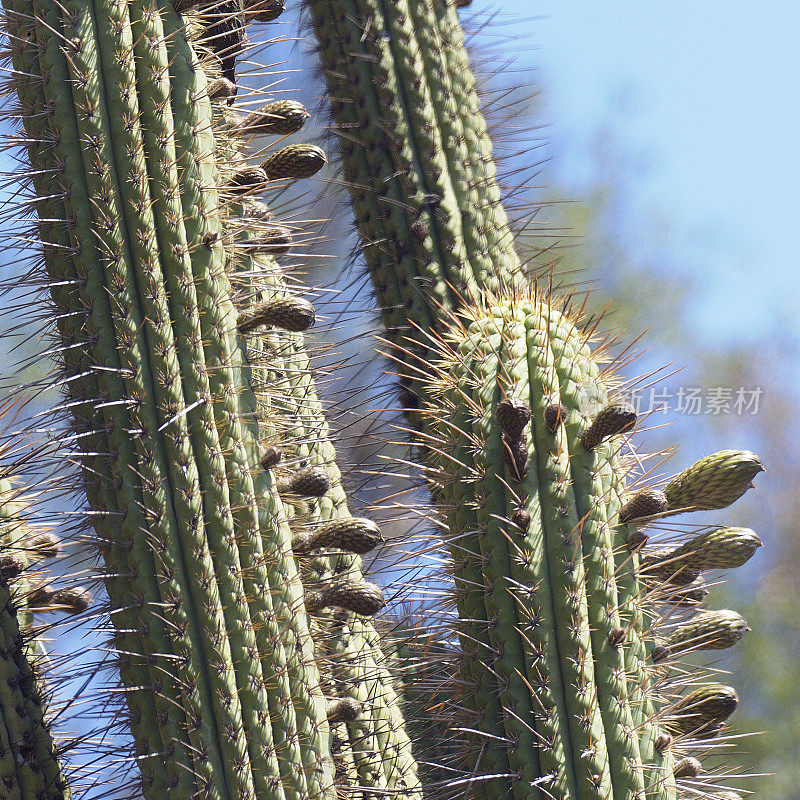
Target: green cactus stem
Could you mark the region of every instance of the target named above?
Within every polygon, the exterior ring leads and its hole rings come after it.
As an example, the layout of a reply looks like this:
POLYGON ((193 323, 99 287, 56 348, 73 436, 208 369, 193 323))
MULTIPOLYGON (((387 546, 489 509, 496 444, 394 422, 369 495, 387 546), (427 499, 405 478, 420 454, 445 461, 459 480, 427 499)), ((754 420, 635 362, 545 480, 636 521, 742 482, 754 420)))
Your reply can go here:
MULTIPOLYGON (((260 414, 276 443, 264 449, 261 465, 273 471, 293 529, 292 549, 299 562, 306 591, 306 607, 312 612, 311 629, 326 696, 339 698, 328 705, 337 792, 347 797, 398 796, 421 800, 421 787, 394 682, 381 649, 377 623, 370 619, 385 604, 382 591, 365 580, 359 556, 382 543, 379 527, 371 520, 351 517, 336 460, 336 454, 314 378, 313 364, 306 350, 303 333, 317 322, 313 306, 290 290, 276 258, 291 247, 291 235, 285 236, 281 247, 275 247, 275 224, 266 205, 249 201, 231 207, 227 233, 236 244, 231 266, 235 289, 239 330, 247 335, 249 361, 252 367, 260 414), (351 715, 330 712, 330 707, 359 710, 351 715)), ((250 116, 236 126, 244 142, 251 133, 264 133, 261 115, 268 115, 272 126, 276 112, 289 113, 278 134, 308 117, 301 105, 281 100, 250 116)), ((298 146, 288 152, 309 151, 308 146, 298 146)))
MULTIPOLYGON (((675 798, 679 780, 689 776, 695 757, 677 758, 670 733, 680 734, 682 743, 719 733, 722 719, 712 702, 728 702, 712 685, 674 704, 660 692, 671 660, 689 652, 732 647, 748 628, 735 611, 702 611, 677 626, 666 616, 659 630, 654 604, 675 603, 674 591, 699 592, 694 583, 680 584, 652 567, 661 557, 647 554, 643 570, 639 555, 648 542, 642 522, 666 511, 659 491, 657 509, 646 508, 628 524, 621 521, 623 510, 631 508, 620 450, 632 420, 611 397, 614 383, 607 370, 602 371, 586 337, 565 304, 534 292, 491 298, 452 320, 446 336, 432 337, 439 348, 423 414, 425 432, 420 438, 434 458, 427 471, 440 505, 453 564, 462 652, 461 675, 467 690, 459 703, 473 712, 458 725, 473 732, 464 769, 483 778, 470 787, 474 798, 553 796, 567 798, 675 798), (692 711, 692 737, 687 736, 685 709, 704 692, 701 711, 692 711)), ((717 529, 694 537, 662 558, 692 565, 695 582, 702 570, 745 562, 757 547, 757 536, 743 529, 717 529)), ((641 489, 633 497, 650 503, 653 493, 641 489)), ((733 502, 741 493, 741 481, 725 498, 733 502)), ((726 456, 725 463, 753 460, 726 456)), ((682 598, 684 608, 697 605, 682 598)))
POLYGON ((69 800, 71 794, 59 758, 59 754, 48 721, 45 697, 37 672, 36 648, 31 646, 30 628, 33 609, 29 602, 36 580, 27 571, 34 562, 52 555, 52 548, 27 527, 24 519, 25 505, 8 477, 0 477, 0 575, 0 795, 11 800, 69 800))
MULTIPOLYGON (((424 332, 437 329, 441 309, 451 309, 489 292, 525 282, 498 187, 491 145, 453 2, 437 0, 307 0, 331 101, 334 127, 339 133, 343 169, 363 247, 390 339, 402 350, 412 346, 418 354, 430 351, 424 332)), ((408 404, 421 387, 412 379, 408 404)))
MULTIPOLYGON (((401 797, 421 800, 421 786, 398 696, 380 644, 379 630, 369 617, 380 610, 384 602, 382 591, 365 581, 359 556, 382 543, 380 531, 373 521, 351 517, 324 411, 318 396, 311 362, 304 345, 303 328, 284 319, 248 340, 256 374, 261 374, 259 395, 262 416, 270 421, 283 448, 266 448, 264 457, 280 477, 278 485, 290 509, 302 498, 304 512, 293 520, 292 548, 300 564, 306 591, 306 606, 312 610, 312 629, 327 696, 338 696, 348 709, 358 707, 360 713, 347 717, 328 715, 332 728, 337 791, 348 797, 401 797)), ((236 285, 241 287, 243 313, 269 304, 292 302, 277 266, 267 252, 245 249, 239 252, 236 285)))
POLYGON ((298 575, 291 553, 291 533, 271 475, 260 470, 258 436, 241 343, 237 337, 220 233, 219 180, 205 76, 183 32, 183 22, 170 8, 144 3, 43 2, 6 4, 6 27, 11 31, 35 184, 43 213, 48 274, 59 311, 73 318, 72 332, 62 326, 72 397, 83 407, 76 416, 80 430, 92 430, 89 494, 96 518, 109 576, 107 585, 118 627, 123 675, 146 796, 230 798, 323 798, 334 791, 327 722, 298 575))
POLYGON ((425 412, 436 439, 431 449, 441 454, 430 474, 442 495, 454 563, 466 681, 470 680, 470 706, 478 716, 499 703, 501 707, 472 722, 484 735, 482 761, 505 773, 473 790, 476 797, 538 797, 540 791, 561 798, 672 796, 666 782, 672 755, 655 753, 652 743, 662 731, 653 719, 657 704, 644 665, 642 636, 625 605, 635 586, 623 593, 617 582, 620 565, 615 563, 626 532, 614 530, 620 507, 622 473, 615 444, 603 435, 588 448, 583 444, 588 429, 582 398, 589 389, 596 398, 606 392, 583 337, 570 321, 534 295, 489 301, 464 328, 455 325, 441 354, 441 377, 425 412), (509 398, 530 408, 530 424, 508 428, 509 398), (513 436, 525 458, 522 464, 503 457, 513 436), (567 410, 555 427, 548 409, 555 403, 567 410))

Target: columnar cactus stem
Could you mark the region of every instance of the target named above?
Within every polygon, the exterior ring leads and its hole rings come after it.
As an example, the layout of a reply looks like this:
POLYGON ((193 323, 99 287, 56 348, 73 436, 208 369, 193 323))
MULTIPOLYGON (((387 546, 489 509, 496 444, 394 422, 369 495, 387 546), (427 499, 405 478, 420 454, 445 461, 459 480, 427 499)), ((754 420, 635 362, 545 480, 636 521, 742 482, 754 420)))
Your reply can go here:
MULTIPOLYGON (((599 389, 597 371, 578 332, 552 309, 534 298, 491 303, 466 330, 453 331, 453 348, 427 413, 441 459, 431 474, 444 495, 456 564, 457 591, 462 619, 487 620, 490 652, 482 658, 498 682, 496 690, 504 708, 502 735, 486 747, 503 748, 515 779, 509 779, 507 791, 519 797, 534 797, 540 789, 556 797, 643 797, 646 789, 656 797, 656 786, 647 786, 626 673, 627 631, 616 593, 613 526, 618 508, 606 483, 620 474, 615 447, 600 443, 588 451, 580 441, 587 427, 580 413, 580 392, 588 386, 599 389), (502 457, 509 444, 501 412, 508 397, 529 406, 532 422, 517 434, 524 457, 521 470, 502 457), (474 561, 485 589, 481 614, 462 601, 476 592, 462 573, 462 564, 474 561), (554 431, 545 423, 546 410, 557 401, 571 411, 554 431), (460 542, 461 532, 477 531, 477 551, 469 552, 460 542)), ((465 651, 478 656, 466 635, 465 651)))
POLYGON ((45 167, 33 180, 40 195, 64 204, 47 231, 52 249, 66 239, 70 248, 47 262, 56 301, 78 324, 85 343, 66 342, 85 354, 86 372, 76 375, 74 358, 68 363, 77 399, 99 407, 88 416, 106 432, 95 440, 109 456, 100 474, 110 476, 90 493, 97 510, 121 515, 99 532, 107 541, 108 588, 130 656, 124 676, 148 691, 153 714, 131 700, 131 714, 141 753, 164 763, 159 770, 144 770, 146 795, 223 798, 315 798, 329 796, 333 786, 325 709, 290 544, 291 534, 271 476, 259 471, 258 435, 224 267, 226 255, 219 244, 218 176, 204 74, 182 32, 183 23, 173 11, 144 2, 97 5, 81 0, 62 6, 39 1, 6 10, 17 37, 17 71, 37 60, 39 78, 25 82, 32 161, 45 167))
MULTIPOLYGON (((321 470, 327 481, 320 498, 307 501, 306 513, 299 516, 292 549, 300 557, 306 592, 320 592, 346 582, 355 586, 365 585, 359 555, 370 550, 381 541, 379 530, 371 521, 354 519, 350 514, 325 416, 317 394, 311 362, 305 350, 303 333, 290 323, 295 314, 270 315, 265 320, 276 327, 250 342, 256 353, 253 364, 264 363, 261 398, 264 404, 262 413, 275 428, 276 438, 286 445, 280 461, 272 467, 280 473, 285 464, 321 470)), ((337 766, 337 788, 348 795, 356 794, 421 798, 421 788, 397 696, 379 644, 379 634, 371 621, 356 613, 344 614, 341 608, 331 613, 320 610, 312 627, 327 693, 357 704, 361 712, 332 726, 334 755, 337 766)), ((288 295, 276 264, 262 254, 255 256, 245 247, 239 265, 243 276, 237 279, 253 307, 302 306, 301 301, 288 295)), ((239 319, 252 317, 246 301, 239 319)))
POLYGON ((307 0, 331 99, 335 129, 339 131, 344 171, 364 249, 389 334, 395 344, 406 349, 410 339, 422 353, 429 344, 419 330, 435 329, 441 308, 450 309, 479 296, 485 290, 494 291, 523 282, 523 269, 513 247, 513 235, 501 204, 491 146, 453 3, 436 0, 385 2, 380 0, 307 0))

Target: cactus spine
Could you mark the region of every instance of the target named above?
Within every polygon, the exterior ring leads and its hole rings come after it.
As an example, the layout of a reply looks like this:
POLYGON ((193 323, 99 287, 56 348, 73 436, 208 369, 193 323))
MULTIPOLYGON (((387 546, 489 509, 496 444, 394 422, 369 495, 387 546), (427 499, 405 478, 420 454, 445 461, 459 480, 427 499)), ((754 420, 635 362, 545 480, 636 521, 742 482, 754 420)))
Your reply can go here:
MULTIPOLYGON (((647 549, 646 522, 669 513, 726 506, 742 494, 762 465, 752 454, 728 450, 703 460, 661 489, 627 490, 621 437, 635 425, 635 410, 614 395, 615 379, 589 348, 590 338, 567 300, 527 286, 500 198, 486 125, 480 111, 454 1, 307 0, 331 99, 344 170, 365 255, 405 387, 404 406, 422 406, 420 437, 434 496, 442 513, 455 581, 463 702, 473 714, 458 724, 468 743, 459 780, 474 798, 674 799, 681 780, 697 778, 702 765, 692 756, 676 760, 666 724, 672 702, 666 668, 651 665, 665 656, 654 636, 654 622, 671 601, 670 584, 656 588, 640 576, 640 553, 647 549)), ((735 642, 740 625, 717 619, 715 646, 735 642)), ((684 639, 669 642, 668 651, 678 651, 684 639)), ((711 627, 695 622, 703 638, 711 627)), ((689 557, 694 573, 705 568, 689 557)))

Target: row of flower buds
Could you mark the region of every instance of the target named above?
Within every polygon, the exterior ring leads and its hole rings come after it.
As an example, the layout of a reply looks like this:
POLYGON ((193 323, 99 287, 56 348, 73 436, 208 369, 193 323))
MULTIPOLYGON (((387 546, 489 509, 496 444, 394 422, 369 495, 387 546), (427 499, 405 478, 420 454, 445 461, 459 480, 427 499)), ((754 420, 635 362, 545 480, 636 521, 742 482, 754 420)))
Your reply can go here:
MULTIPOLYGON (((627 541, 631 550, 642 551, 648 537, 638 528, 659 517, 680 512, 723 508, 733 503, 752 485, 753 478, 764 469, 762 463, 752 452, 727 450, 705 457, 669 481, 664 489, 641 489, 620 510, 619 524, 637 524, 627 541)), ((677 547, 646 552, 641 557, 640 574, 655 601, 674 607, 696 607, 708 593, 701 572, 712 569, 729 569, 744 565, 762 544, 756 533, 747 528, 719 527, 701 533, 677 547)), ((738 704, 738 695, 732 687, 714 683, 702 686, 679 700, 671 709, 665 723, 668 732, 662 735, 656 745, 661 752, 672 745, 673 737, 689 740, 707 739, 717 735, 738 704)), ((689 621, 675 627, 652 649, 651 660, 657 663, 698 650, 722 650, 735 645, 750 628, 742 616, 732 610, 700 610, 689 621)), ((522 400, 510 399, 498 404, 497 417, 503 438, 505 464, 516 478, 522 480, 527 469, 528 452, 523 440, 523 432, 531 417, 530 409, 522 400)), ((581 445, 590 451, 610 437, 631 431, 637 420, 635 409, 628 403, 612 403, 605 406, 593 419, 580 438, 581 445)), ((566 420, 568 411, 561 403, 552 403, 544 411, 545 428, 553 435, 566 420)), ((686 757, 675 763, 674 778, 698 777, 702 768, 697 758, 686 757)), ((531 520, 525 509, 517 509, 510 520, 525 532, 531 520)), ((609 643, 616 648, 624 642, 627 632, 619 627, 609 633, 609 643)), ((727 793, 731 800, 738 800, 736 793, 727 793)))
MULTIPOLYGON (((272 223, 269 208, 254 197, 268 189, 271 181, 312 177, 327 163, 324 151, 313 144, 292 144, 276 150, 259 166, 241 166, 228 176, 225 189, 235 200, 252 231, 236 248, 273 256, 286 254, 293 244, 290 229, 272 223)), ((383 541, 378 525, 368 519, 348 517, 313 526, 294 535, 291 548, 296 556, 304 557, 332 550, 364 555, 383 541)), ((300 131, 310 115, 301 104, 293 100, 282 100, 269 103, 245 115, 228 108, 224 116, 225 133, 243 143, 256 136, 286 136, 300 131)), ((243 336, 257 335, 260 329, 276 328, 295 333, 307 331, 316 323, 314 306, 305 299, 288 294, 251 305, 239 312, 236 326, 243 336)), ((386 605, 382 590, 374 583, 341 580, 306 592, 305 605, 308 613, 315 614, 332 609, 340 609, 363 616, 373 616, 386 605)), ((298 505, 324 497, 332 487, 330 477, 325 467, 312 465, 279 474, 276 486, 279 495, 289 505, 298 505)), ((328 714, 330 723, 355 720, 360 712, 357 702, 349 698, 330 700, 328 714)), ((249 3, 244 13, 247 20, 272 21, 283 9, 283 1, 264 0, 256 7, 249 3)), ((231 73, 224 74, 209 84, 208 95, 216 102, 232 101, 237 91, 231 73)), ((280 470, 284 454, 281 446, 271 445, 264 449, 260 463, 264 470, 280 470)), ((214 16, 223 14, 223 5, 192 5, 193 9, 201 12, 211 23, 207 32, 214 33, 214 16)))
MULTIPOLYGON (((499 402, 496 413, 498 422, 502 434, 504 463, 516 480, 522 481, 527 473, 529 455, 523 434, 532 416, 531 410, 526 402, 518 398, 510 398, 499 402)), ((592 450, 609 437, 628 431, 634 427, 637 418, 635 410, 630 404, 616 403, 607 406, 599 412, 591 424, 584 432, 580 440, 582 446, 588 450, 592 450)), ((567 421, 568 409, 561 403, 551 403, 544 409, 544 424, 549 433, 555 434, 560 426, 567 421)), ((524 531, 528 527, 530 520, 527 512, 521 508, 516 510, 512 516, 512 522, 524 531)))
POLYGON ((21 604, 30 611, 35 613, 58 612, 70 614, 78 614, 88 609, 92 600, 91 594, 86 588, 78 586, 68 587, 58 587, 53 584, 48 576, 39 572, 27 574, 31 567, 38 562, 54 558, 59 554, 61 542, 55 534, 48 532, 35 534, 18 540, 14 545, 5 546, 0 554, 0 579, 8 584, 21 604), (17 588, 24 593, 18 597, 17 588))

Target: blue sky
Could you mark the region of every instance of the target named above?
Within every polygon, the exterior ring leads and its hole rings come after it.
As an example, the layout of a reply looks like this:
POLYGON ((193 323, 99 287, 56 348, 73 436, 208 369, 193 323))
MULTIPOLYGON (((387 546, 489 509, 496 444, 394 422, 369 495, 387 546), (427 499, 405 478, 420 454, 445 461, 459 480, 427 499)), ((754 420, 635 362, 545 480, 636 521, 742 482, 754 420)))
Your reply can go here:
MULTIPOLYGON (((693 3, 592 2, 552 2, 533 4, 524 0, 503 0, 501 15, 527 21, 497 29, 522 34, 526 39, 508 44, 523 65, 536 67, 547 92, 551 167, 565 184, 579 190, 589 165, 587 147, 595 131, 612 118, 621 158, 642 160, 649 165, 633 187, 632 227, 659 216, 674 230, 676 265, 696 272, 705 287, 695 308, 697 323, 715 338, 766 336, 774 325, 787 325, 800 334, 800 220, 800 47, 800 4, 783 0, 766 3, 702 0, 693 3)), ((473 11, 490 8, 490 3, 474 0, 473 11)))

